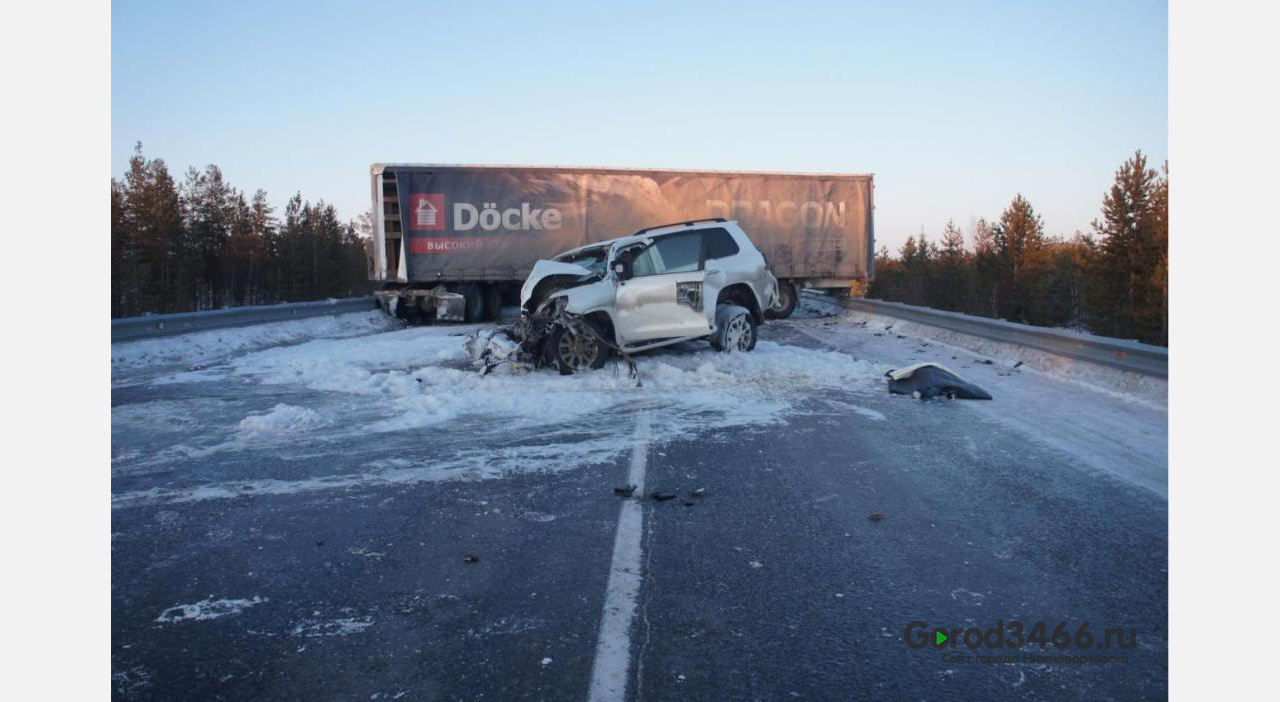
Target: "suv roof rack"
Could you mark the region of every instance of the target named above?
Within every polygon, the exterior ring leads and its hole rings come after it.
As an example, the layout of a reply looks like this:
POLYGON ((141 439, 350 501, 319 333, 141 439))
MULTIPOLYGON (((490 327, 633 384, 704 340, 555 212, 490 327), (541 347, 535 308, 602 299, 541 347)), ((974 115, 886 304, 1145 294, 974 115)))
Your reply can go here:
POLYGON ((683 221, 675 222, 643 228, 635 232, 632 236, 638 236, 646 232, 678 225, 690 226, 705 222, 724 222, 729 221, 725 218, 721 217, 712 217, 683 221))

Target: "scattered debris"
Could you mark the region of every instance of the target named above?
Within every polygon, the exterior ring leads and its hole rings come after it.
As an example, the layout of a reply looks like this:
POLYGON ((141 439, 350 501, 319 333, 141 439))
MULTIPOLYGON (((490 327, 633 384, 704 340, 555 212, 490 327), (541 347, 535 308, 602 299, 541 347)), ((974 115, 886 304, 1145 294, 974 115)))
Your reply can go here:
POLYGON ((693 497, 703 497, 706 493, 706 488, 702 487, 691 491, 690 494, 693 497))
POLYGON ((523 363, 520 354, 522 343, 516 337, 515 329, 499 326, 476 331, 473 335, 467 335, 463 346, 481 371, 481 375, 485 375, 501 366, 517 371, 530 369, 535 364, 523 363))
POLYGON ((614 494, 621 497, 632 497, 637 487, 636 485, 632 484, 631 485, 614 487, 613 490, 614 494))
POLYGON ((943 396, 949 399, 968 399, 991 400, 992 396, 980 387, 966 381, 953 372, 938 364, 930 363, 920 363, 898 370, 890 370, 885 375, 888 379, 888 389, 891 394, 908 394, 917 399, 926 400, 936 396, 943 396))
POLYGON ((677 497, 677 493, 675 491, 663 490, 659 490, 651 493, 650 497, 656 501, 663 501, 673 499, 677 497))
POLYGON ((1018 368, 1020 367, 1025 363, 1021 360, 1014 364, 1013 368, 1018 368))
POLYGON ((689 499, 684 499, 683 502, 684 506, 689 507, 693 506, 697 503, 693 500, 689 499))
POLYGON ((974 362, 980 364, 991 365, 995 362, 990 359, 975 359, 974 362))
POLYGON ((541 661, 541 666, 546 666, 552 663, 553 659, 549 657, 544 657, 541 661))
POLYGON ((885 515, 881 512, 873 512, 867 516, 867 519, 874 522, 878 522, 882 520, 885 515))
POLYGON ((463 561, 466 563, 475 563, 479 561, 479 557, 474 554, 467 553, 463 555, 463 561))
POLYGON ((760 569, 764 567, 762 562, 757 560, 753 560, 749 562, 750 567, 754 569, 760 569))
POLYGON ((319 539, 315 542, 317 547, 322 546, 326 543, 324 539, 319 539))

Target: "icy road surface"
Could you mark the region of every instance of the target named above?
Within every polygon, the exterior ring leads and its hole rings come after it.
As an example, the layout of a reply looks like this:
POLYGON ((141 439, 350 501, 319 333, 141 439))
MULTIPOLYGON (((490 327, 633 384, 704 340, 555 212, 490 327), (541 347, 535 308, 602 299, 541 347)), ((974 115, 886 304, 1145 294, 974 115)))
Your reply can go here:
POLYGON ((981 356, 809 299, 795 319, 764 325, 756 352, 724 356, 699 343, 639 358, 640 387, 619 367, 566 377, 550 373, 478 375, 461 347, 466 326, 402 328, 376 314, 352 315, 112 346, 113 690, 118 698, 587 699, 849 698, 874 697, 1162 698, 1167 694, 1166 419, 1161 388, 1056 368, 1040 372, 995 348, 981 356), (937 627, 989 627, 1013 619, 1078 627, 1135 629, 1137 648, 1089 653, 1128 655, 1127 664, 1023 663, 993 666, 944 660, 945 654, 990 652, 907 648, 902 631, 912 619, 937 627), (994 402, 922 402, 886 394, 882 373, 920 361, 939 361, 992 391, 994 402), (677 500, 624 502, 612 490, 638 477, 647 491, 677 490, 677 500))

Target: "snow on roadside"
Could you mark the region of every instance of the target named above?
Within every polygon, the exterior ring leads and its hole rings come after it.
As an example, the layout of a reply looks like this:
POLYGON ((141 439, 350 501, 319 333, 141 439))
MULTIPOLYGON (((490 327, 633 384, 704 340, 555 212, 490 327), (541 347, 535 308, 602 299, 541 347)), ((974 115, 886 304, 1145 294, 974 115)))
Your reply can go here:
POLYGON ((1015 344, 1004 343, 884 315, 846 310, 833 300, 807 295, 803 299, 807 306, 835 313, 845 325, 862 324, 876 332, 917 338, 943 345, 952 350, 973 354, 1010 366, 1020 362, 1027 368, 1079 386, 1085 389, 1156 408, 1167 408, 1168 381, 1164 379, 1077 360, 1015 344))
POLYGON ((238 353, 319 338, 337 338, 368 334, 397 328, 400 324, 379 310, 317 317, 289 321, 191 333, 170 337, 113 343, 111 349, 112 374, 150 369, 155 367, 205 365, 238 353))
POLYGON ((1168 479, 1168 428, 1167 381, 1055 357, 1012 345, 989 342, 885 316, 845 311, 832 302, 805 295, 804 305, 837 315, 830 323, 800 319, 783 323, 823 345, 898 368, 920 362, 941 363, 992 393, 995 401, 969 403, 974 412, 1017 430, 1035 441, 1070 455, 1080 464, 1167 497, 1168 479))

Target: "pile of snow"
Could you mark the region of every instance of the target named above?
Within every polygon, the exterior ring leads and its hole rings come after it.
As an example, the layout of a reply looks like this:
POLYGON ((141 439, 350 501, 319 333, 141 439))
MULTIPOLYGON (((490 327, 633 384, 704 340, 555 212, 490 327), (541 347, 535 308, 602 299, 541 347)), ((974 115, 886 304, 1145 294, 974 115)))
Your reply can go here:
POLYGON ((373 625, 373 621, 369 617, 359 618, 348 617, 327 621, 305 620, 295 625, 291 632, 292 636, 305 637, 347 636, 361 633, 373 625))
POLYGON ((400 324, 380 311, 373 311, 316 317, 282 322, 199 332, 155 339, 113 343, 111 349, 113 377, 120 372, 175 365, 206 365, 238 353, 319 338, 337 338, 361 335, 397 328, 400 324))
POLYGON ((762 340, 752 353, 724 354, 700 345, 637 358, 640 387, 619 361, 597 371, 563 376, 551 371, 480 375, 470 363, 460 331, 426 328, 362 339, 318 342, 273 349, 235 359, 231 364, 234 374, 253 377, 258 383, 302 385, 314 391, 364 397, 386 410, 385 419, 368 428, 373 431, 417 429, 475 416, 510 427, 570 424, 611 410, 648 403, 669 406, 680 415, 714 414, 717 424, 739 424, 771 421, 804 390, 817 387, 840 388, 869 384, 878 374, 870 365, 840 353, 793 348, 762 340))
POLYGON ((161 623, 171 623, 185 621, 202 621, 237 614, 248 608, 267 601, 268 599, 256 596, 251 599, 214 599, 210 597, 193 604, 178 605, 164 610, 154 621, 161 623))
MULTIPOLYGON (((563 376, 554 371, 479 373, 464 348, 465 336, 476 327, 418 327, 354 339, 319 340, 246 354, 217 369, 228 381, 279 386, 280 393, 300 400, 238 419, 234 427, 205 425, 205 436, 187 435, 182 443, 140 460, 113 464, 113 473, 124 474, 139 465, 179 464, 188 457, 267 446, 274 452, 288 452, 291 441, 307 456, 328 450, 349 455, 352 441, 365 441, 379 433, 439 428, 430 434, 431 450, 375 460, 340 474, 288 479, 270 477, 123 493, 113 497, 114 506, 270 495, 456 479, 489 479, 519 473, 560 471, 613 462, 630 450, 638 411, 648 414, 653 446, 727 427, 776 425, 816 401, 847 401, 851 394, 883 395, 883 369, 843 353, 760 342, 754 352, 726 354, 699 342, 637 357, 639 385, 622 362, 611 361, 603 369, 563 376)), ((117 411, 113 424, 127 431, 128 415, 117 411)), ((868 421, 883 421, 882 414, 861 412, 868 421)))
POLYGON ((293 433, 304 432, 324 424, 319 414, 311 409, 281 403, 276 405, 268 413, 251 415, 240 421, 239 428, 242 435, 293 433))

